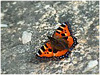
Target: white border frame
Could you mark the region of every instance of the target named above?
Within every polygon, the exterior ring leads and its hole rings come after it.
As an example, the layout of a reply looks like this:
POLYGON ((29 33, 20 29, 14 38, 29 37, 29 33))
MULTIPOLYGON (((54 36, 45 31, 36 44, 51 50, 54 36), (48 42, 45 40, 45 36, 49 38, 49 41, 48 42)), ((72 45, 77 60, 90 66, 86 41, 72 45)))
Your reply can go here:
MULTIPOLYGON (((0 3, 0 9, 1 7, 1 1, 99 1, 99 14, 100 12, 100 1, 98 0, 1 0, 0 3)), ((98 75, 100 74, 100 27, 99 30, 99 74, 98 75)), ((0 57, 1 55, 1 25, 0 27, 0 57)), ((33 75, 31 74, 13 74, 16 75, 33 75)), ((0 75, 1 73, 1 56, 0 58, 0 75)), ((0 10, 0 25, 1 23, 1 8, 0 10)), ((99 15, 99 28, 100 26, 100 13, 99 15)), ((68 74, 57 74, 58 75, 70 75, 68 74)), ((33 74, 36 75, 42 75, 40 74, 33 74)), ((6 74, 8 75, 14 75, 12 74, 6 74)), ((41 74, 44 75, 49 75, 47 74, 41 74)), ((70 74, 71 75, 76 75, 76 74, 70 74)), ((87 74, 83 74, 84 75, 89 75, 87 74)), ((51 75, 55 75, 55 74, 51 74, 51 75)), ((77 74, 78 75, 82 75, 81 74, 77 74)), ((5 75, 5 74, 1 74, 4 75, 5 75)), ((94 75, 94 74, 93 73, 93 75, 94 75)))

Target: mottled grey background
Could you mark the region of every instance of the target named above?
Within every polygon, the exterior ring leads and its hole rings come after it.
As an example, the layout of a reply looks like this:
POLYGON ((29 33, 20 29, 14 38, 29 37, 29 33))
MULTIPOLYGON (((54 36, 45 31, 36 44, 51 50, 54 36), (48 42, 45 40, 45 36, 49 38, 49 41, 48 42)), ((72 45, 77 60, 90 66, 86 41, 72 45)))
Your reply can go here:
POLYGON ((3 24, 7 24, 7 27, 2 27, 1 30, 1 66, 2 74, 32 74, 30 73, 39 74, 55 74, 53 73, 60 74, 98 74, 99 72, 99 24, 99 2, 97 1, 93 1, 88 2, 86 1, 82 2, 74 1, 59 1, 55 2, 51 1, 44 2, 46 1, 39 2, 41 1, 26 1, 28 2, 20 1, 16 2, 10 1, 2 1, 1 4, 1 23, 3 24), (46 35, 52 35, 55 29, 57 23, 62 23, 66 21, 69 21, 72 27, 73 34, 77 37, 79 43, 76 47, 72 52, 72 53, 68 59, 66 59, 59 61, 53 61, 41 62, 36 59, 35 58, 35 54, 38 50, 43 44, 47 39, 46 35), (22 43, 22 36, 24 31, 26 31, 30 33, 32 33, 31 41, 25 44, 22 43))

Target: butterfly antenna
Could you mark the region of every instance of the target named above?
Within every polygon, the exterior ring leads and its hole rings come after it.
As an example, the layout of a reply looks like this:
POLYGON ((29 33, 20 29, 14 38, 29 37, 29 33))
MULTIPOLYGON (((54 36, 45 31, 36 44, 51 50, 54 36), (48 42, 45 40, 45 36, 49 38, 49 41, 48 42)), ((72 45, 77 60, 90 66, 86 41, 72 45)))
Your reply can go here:
POLYGON ((49 40, 52 40, 53 38, 49 36, 47 36, 49 40))
POLYGON ((50 36, 46 36, 49 38, 50 38, 50 36))

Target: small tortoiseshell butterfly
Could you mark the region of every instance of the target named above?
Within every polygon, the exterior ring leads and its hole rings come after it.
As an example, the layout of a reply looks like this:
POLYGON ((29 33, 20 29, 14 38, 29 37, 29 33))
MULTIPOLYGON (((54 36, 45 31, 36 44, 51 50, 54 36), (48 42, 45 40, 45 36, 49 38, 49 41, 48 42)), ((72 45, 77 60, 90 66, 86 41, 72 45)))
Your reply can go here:
POLYGON ((63 23, 58 27, 60 28, 57 28, 52 37, 48 36, 48 39, 50 39, 46 42, 45 43, 40 49, 36 55, 37 57, 42 58, 52 58, 53 57, 61 59, 65 57, 69 57, 68 56, 71 52, 72 49, 78 44, 77 39, 72 35, 71 24, 70 26, 69 22, 65 22, 63 23))

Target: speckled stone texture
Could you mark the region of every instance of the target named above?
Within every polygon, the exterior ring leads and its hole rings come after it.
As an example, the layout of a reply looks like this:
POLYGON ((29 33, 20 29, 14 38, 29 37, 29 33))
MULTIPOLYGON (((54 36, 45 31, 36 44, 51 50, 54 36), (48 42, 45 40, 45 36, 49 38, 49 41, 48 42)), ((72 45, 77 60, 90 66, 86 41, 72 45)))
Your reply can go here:
POLYGON ((2 1, 1 4, 1 23, 7 25, 5 28, 5 26, 1 28, 1 73, 4 74, 52 74, 98 74, 99 72, 99 24, 99 2, 97 1, 83 1, 85 2, 79 1, 59 1, 55 2, 51 1, 43 2, 45 1, 32 1, 28 2, 20 1, 16 2, 10 1, 2 1), (71 25, 73 33, 74 36, 77 37, 79 43, 72 52, 69 58, 59 61, 42 61, 42 62, 35 58, 35 54, 47 39, 47 35, 52 35, 58 23, 62 23, 68 21, 69 21, 71 25), (28 42, 24 44, 22 42, 23 31, 24 32, 26 31, 32 34, 31 37, 31 41, 28 42))

